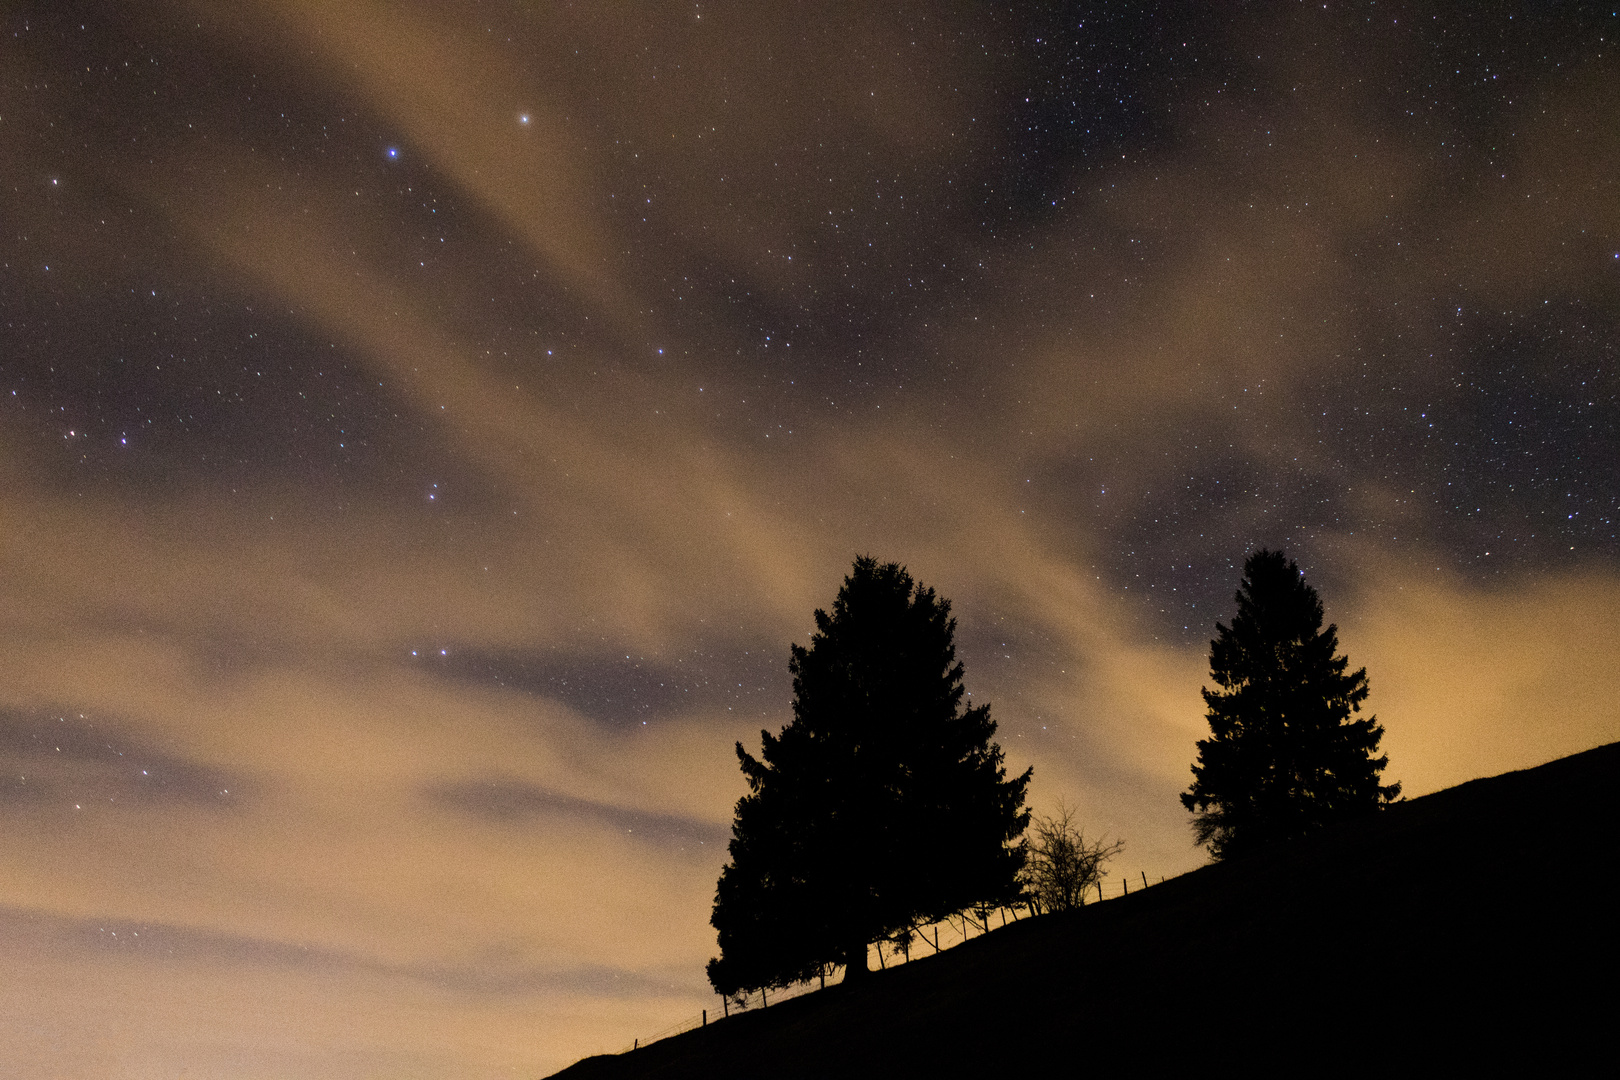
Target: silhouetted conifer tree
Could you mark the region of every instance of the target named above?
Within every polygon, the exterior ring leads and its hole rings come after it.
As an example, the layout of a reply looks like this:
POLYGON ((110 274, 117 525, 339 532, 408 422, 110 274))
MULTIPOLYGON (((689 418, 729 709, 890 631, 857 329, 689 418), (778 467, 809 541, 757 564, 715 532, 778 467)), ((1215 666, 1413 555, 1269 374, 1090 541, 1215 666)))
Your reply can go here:
POLYGON ((1259 550, 1247 560, 1231 627, 1218 624, 1210 655, 1211 675, 1218 689, 1203 689, 1212 737, 1198 742, 1193 785, 1180 799, 1193 814, 1197 839, 1218 859, 1236 856, 1275 842, 1309 834, 1333 820, 1374 811, 1399 796, 1400 784, 1379 785, 1388 756, 1375 757, 1383 731, 1375 717, 1355 718, 1369 692, 1365 668, 1347 674, 1348 657, 1337 655, 1336 625, 1322 629, 1323 607, 1315 590, 1305 583, 1296 565, 1279 552, 1259 550))
POLYGON ((763 731, 761 759, 736 748, 750 791, 737 804, 729 861, 719 879, 712 918, 723 955, 708 964, 709 980, 722 995, 809 979, 832 963, 845 965, 847 978, 866 973, 868 944, 978 904, 1013 902, 1025 852, 1018 840, 1030 818, 1023 805, 1031 770, 1008 780, 988 704, 963 708, 963 665, 956 661, 950 604, 914 582, 902 567, 862 557, 845 580, 831 613, 815 611, 817 630, 809 647, 791 647, 795 716, 778 737, 763 731))

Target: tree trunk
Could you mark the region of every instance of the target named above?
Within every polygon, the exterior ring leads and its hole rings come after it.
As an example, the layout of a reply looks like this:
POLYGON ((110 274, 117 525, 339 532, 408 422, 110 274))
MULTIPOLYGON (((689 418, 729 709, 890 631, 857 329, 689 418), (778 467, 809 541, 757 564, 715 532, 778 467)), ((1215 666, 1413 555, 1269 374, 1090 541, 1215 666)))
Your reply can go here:
POLYGON ((868 942, 863 941, 858 944, 851 944, 848 948, 845 958, 845 982, 862 979, 870 975, 867 963, 868 942))

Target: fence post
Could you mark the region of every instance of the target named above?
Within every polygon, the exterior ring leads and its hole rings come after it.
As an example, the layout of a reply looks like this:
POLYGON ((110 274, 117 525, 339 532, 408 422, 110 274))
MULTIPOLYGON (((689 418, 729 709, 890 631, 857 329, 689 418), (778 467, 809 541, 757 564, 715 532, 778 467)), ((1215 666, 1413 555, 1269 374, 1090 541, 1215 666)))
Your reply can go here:
POLYGON ((707 1011, 705 1008, 702 1012, 702 1026, 706 1026, 707 1020, 707 1011))
POLYGON ((1100 878, 1097 880, 1097 885, 1099 893, 1099 903, 1104 899, 1103 889, 1100 878))
POLYGON ((1143 882, 1144 889, 1148 886, 1148 883, 1145 875, 1145 871, 1141 871, 1143 882))
POLYGON ((633 1039, 633 1051, 639 1049, 639 1039, 633 1039))
POLYGON ((1128 895, 1128 878, 1122 877, 1122 895, 1128 895))

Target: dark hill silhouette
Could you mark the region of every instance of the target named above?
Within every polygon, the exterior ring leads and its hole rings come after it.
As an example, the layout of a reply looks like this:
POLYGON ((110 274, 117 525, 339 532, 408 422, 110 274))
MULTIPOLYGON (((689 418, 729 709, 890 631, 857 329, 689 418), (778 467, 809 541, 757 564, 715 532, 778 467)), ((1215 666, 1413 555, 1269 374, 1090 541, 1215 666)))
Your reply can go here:
POLYGON ((1159 1072, 1172 1063, 1361 1075, 1416 1066, 1528 1057, 1541 1067, 1584 1049, 1608 1047, 1620 1004, 1615 963, 1620 959, 1620 742, 1534 768, 1476 781, 1410 801, 1313 838, 1207 867, 1131 895, 1074 912, 1017 922, 941 954, 876 973, 864 985, 827 988, 623 1054, 588 1058, 556 1075, 574 1080, 627 1077, 690 1077, 1080 1074, 1104 1065, 1159 1072))

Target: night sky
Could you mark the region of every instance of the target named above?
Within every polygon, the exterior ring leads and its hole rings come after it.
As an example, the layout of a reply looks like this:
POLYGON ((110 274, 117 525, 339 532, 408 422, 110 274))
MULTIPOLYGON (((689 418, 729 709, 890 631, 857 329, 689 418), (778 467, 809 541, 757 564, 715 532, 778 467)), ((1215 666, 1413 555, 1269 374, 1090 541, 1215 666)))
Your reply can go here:
POLYGON ((22 2, 0 8, 0 840, 0 1031, 21 1075, 534 1076, 718 1006, 702 973, 716 946, 707 919, 742 778, 732 747, 790 719, 789 644, 805 644, 858 553, 899 562, 953 603, 968 691, 991 704, 1011 772, 1033 765, 1032 807, 1074 806, 1090 834, 1126 841, 1116 872, 1171 876, 1203 863, 1180 803, 1203 722, 1208 646, 1254 547, 1282 547, 1319 590, 1353 667, 1366 665, 1394 781, 1410 796, 1620 739, 1620 16, 1580 3, 967 4, 22 2))

